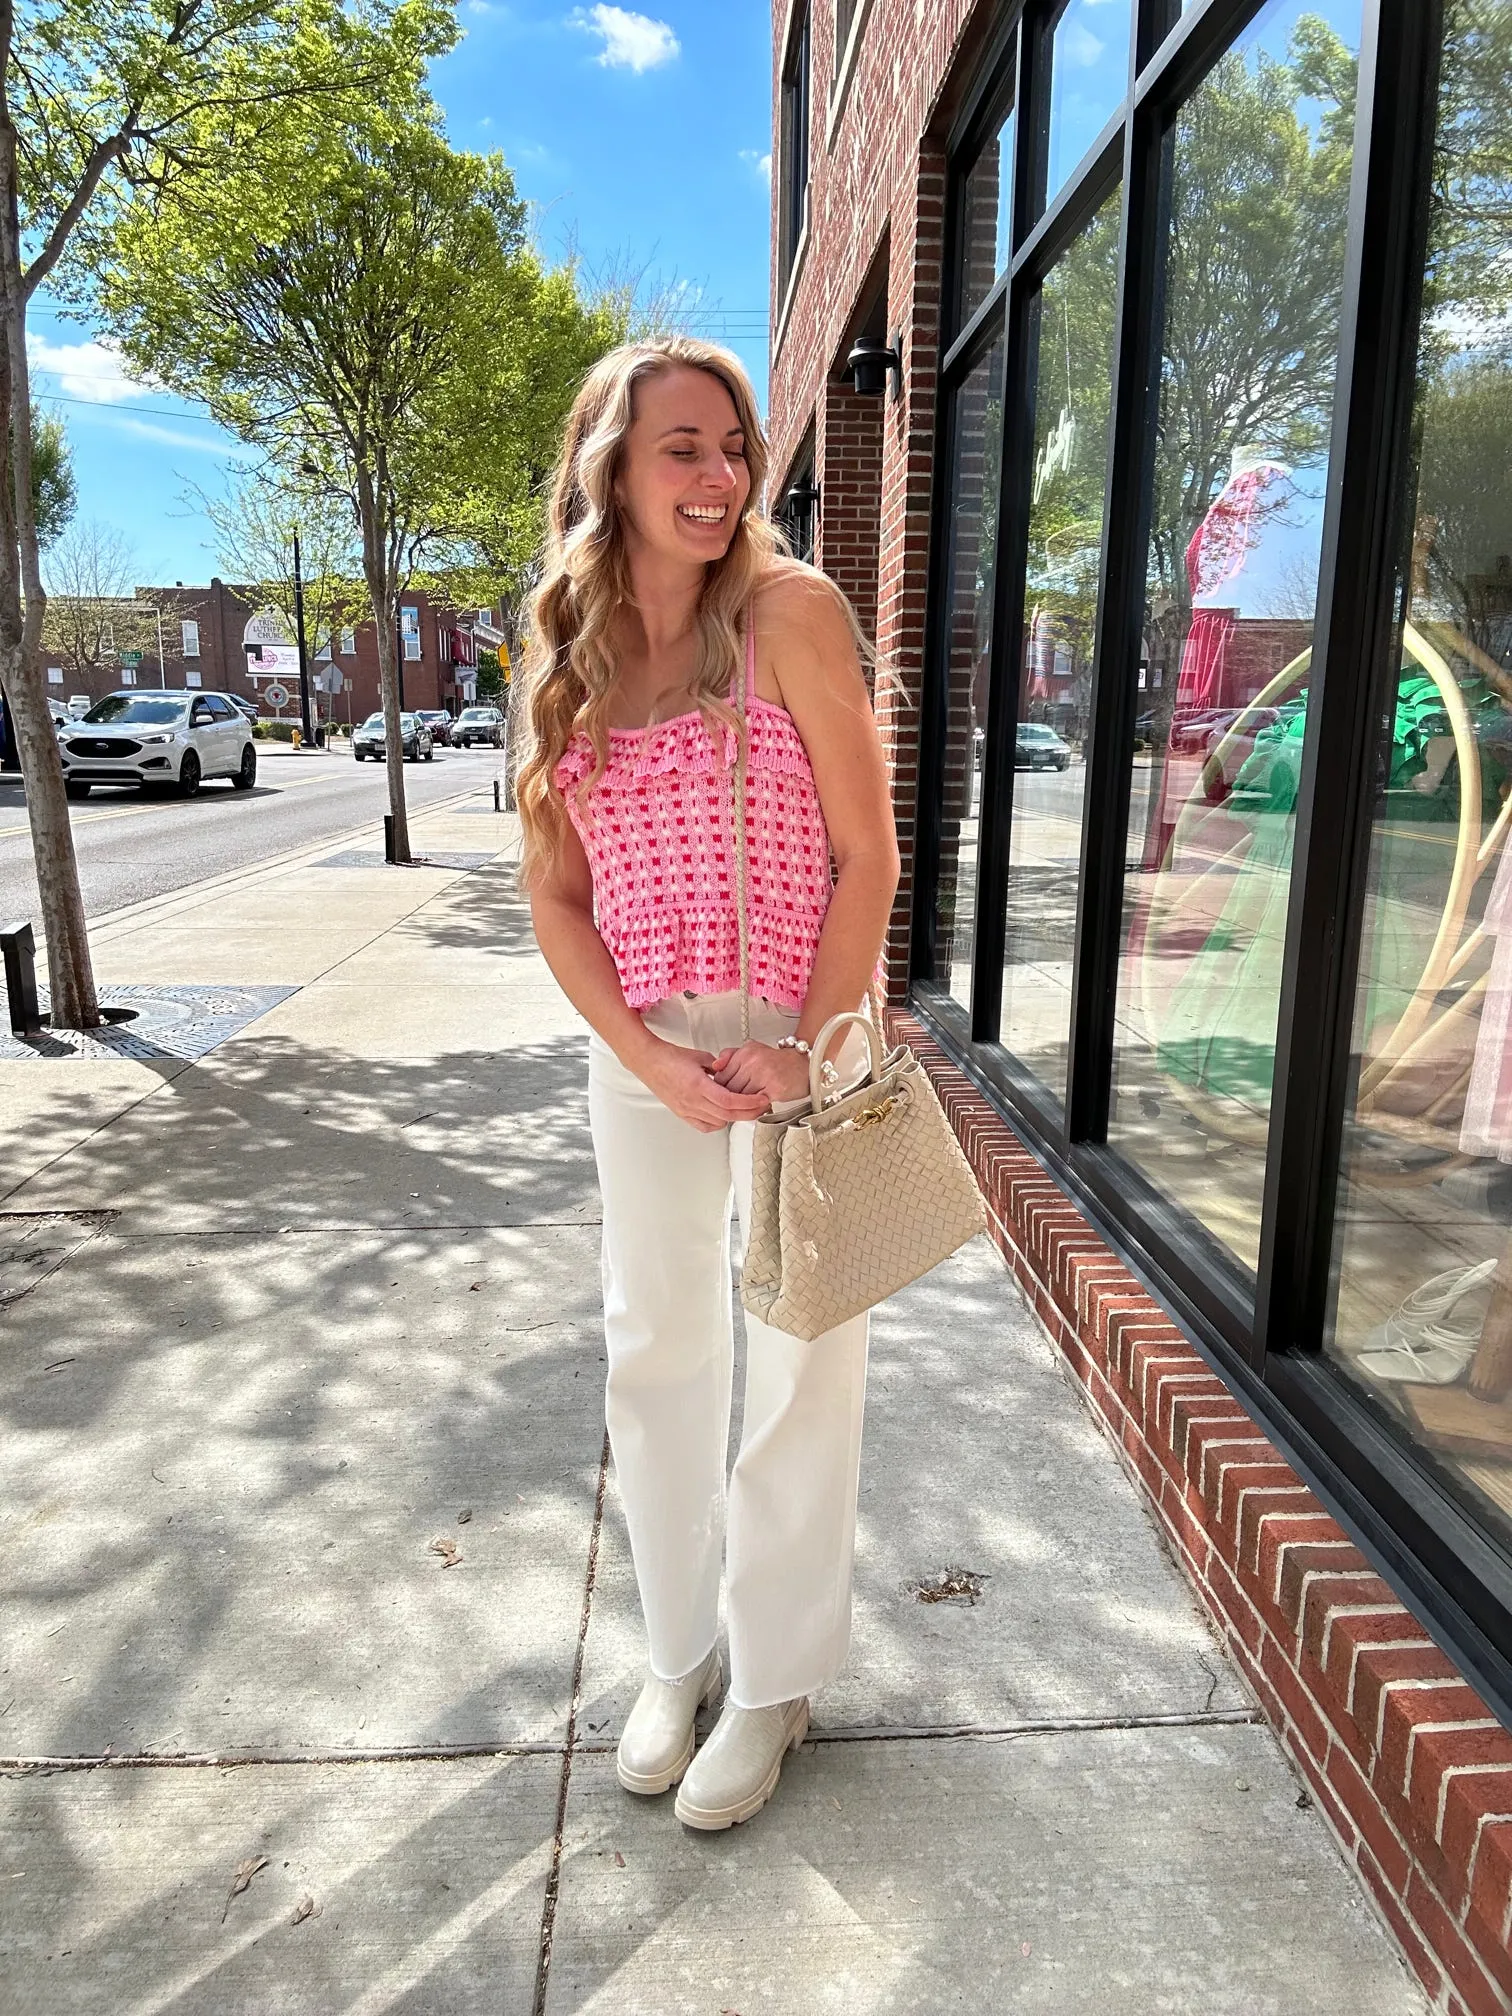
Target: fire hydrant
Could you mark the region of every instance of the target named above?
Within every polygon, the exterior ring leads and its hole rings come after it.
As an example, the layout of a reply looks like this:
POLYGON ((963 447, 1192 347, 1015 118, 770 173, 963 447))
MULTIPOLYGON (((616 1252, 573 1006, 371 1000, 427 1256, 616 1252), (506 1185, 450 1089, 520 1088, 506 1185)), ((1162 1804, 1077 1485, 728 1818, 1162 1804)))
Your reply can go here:
POLYGON ((302 734, 300 728, 294 727, 291 732, 291 745, 294 750, 300 749, 302 745, 302 734))

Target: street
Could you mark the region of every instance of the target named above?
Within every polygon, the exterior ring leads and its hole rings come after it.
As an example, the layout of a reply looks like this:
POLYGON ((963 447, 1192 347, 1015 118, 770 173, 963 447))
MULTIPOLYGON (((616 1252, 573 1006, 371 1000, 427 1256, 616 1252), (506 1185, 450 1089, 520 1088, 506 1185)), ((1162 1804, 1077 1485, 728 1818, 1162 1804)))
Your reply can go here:
MULTIPOLYGON (((331 752, 294 753, 278 745, 260 744, 258 786, 246 795, 221 782, 208 783, 194 800, 144 795, 132 788, 105 788, 70 808, 87 914, 92 919, 232 869, 248 866, 380 817, 387 808, 387 777, 382 765, 355 762, 343 746, 331 752)), ((30 919, 41 940, 37 890, 24 797, 19 776, 0 776, 0 922, 30 919)), ((406 765, 407 801, 417 810, 464 792, 486 791, 493 777, 504 778, 504 753, 498 750, 437 748, 433 761, 406 765)))

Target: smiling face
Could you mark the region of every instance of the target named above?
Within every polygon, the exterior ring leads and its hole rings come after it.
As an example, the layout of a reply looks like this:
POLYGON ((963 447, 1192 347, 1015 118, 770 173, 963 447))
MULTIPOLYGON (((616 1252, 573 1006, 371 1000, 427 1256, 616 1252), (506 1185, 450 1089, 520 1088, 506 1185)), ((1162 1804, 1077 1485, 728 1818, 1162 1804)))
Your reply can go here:
POLYGON ((745 456, 745 439, 732 395, 717 375, 679 365, 643 380, 635 389, 633 422, 625 439, 622 464, 615 486, 629 554, 653 553, 660 559, 705 565, 720 559, 728 549, 750 494, 751 480, 745 456))

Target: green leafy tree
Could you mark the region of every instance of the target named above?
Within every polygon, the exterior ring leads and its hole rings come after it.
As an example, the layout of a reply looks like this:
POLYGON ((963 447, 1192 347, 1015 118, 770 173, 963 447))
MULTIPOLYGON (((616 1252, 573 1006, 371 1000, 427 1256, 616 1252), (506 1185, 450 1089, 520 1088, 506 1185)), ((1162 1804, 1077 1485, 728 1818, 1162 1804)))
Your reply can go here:
MULTIPOLYGON (((1147 590, 1152 658, 1167 661, 1163 685, 1152 694, 1152 740, 1158 763, 1167 742, 1177 688, 1173 667, 1192 615, 1186 549, 1228 477, 1237 447, 1254 443, 1300 471, 1317 465, 1326 448, 1336 374, 1354 116, 1356 62, 1333 29, 1310 15, 1294 28, 1288 61, 1239 48, 1226 55, 1183 108, 1173 134, 1160 399, 1147 590)), ((1157 777, 1150 785, 1146 857, 1153 859, 1162 796, 1157 777)))
POLYGON ((218 493, 191 486, 189 498, 213 527, 218 568, 256 606, 277 612, 291 637, 297 634, 299 612, 295 573, 295 540, 299 541, 299 573, 307 645, 311 660, 344 627, 354 624, 366 610, 366 594, 360 577, 352 518, 345 506, 318 492, 308 475, 273 465, 235 471, 218 493))
POLYGON ((49 966, 53 1019, 62 1026, 93 1026, 99 1019, 72 838, 38 650, 46 610, 31 429, 14 424, 31 406, 25 332, 28 305, 44 283, 76 303, 88 299, 111 233, 139 208, 179 199, 227 156, 252 173, 291 103, 317 103, 324 117, 341 120, 346 104, 393 91, 455 38, 451 13, 439 0, 134 0, 21 0, 0 10, 0 520, 0 673, 23 769, 49 966))
POLYGON ((33 518, 40 550, 45 550, 56 542, 72 520, 77 507, 77 493, 71 450, 64 424, 58 416, 44 411, 32 402, 31 481, 33 518))
POLYGON ((412 583, 454 600, 493 600, 501 578, 521 580, 539 530, 540 493, 569 399, 585 368, 619 333, 614 317, 581 302, 571 272, 544 273, 526 243, 524 210, 502 158, 458 152, 447 145, 432 107, 418 96, 404 107, 378 104, 340 126, 325 118, 292 119, 284 174, 246 176, 231 162, 215 188, 134 214, 117 235, 105 299, 128 356, 288 468, 312 467, 316 492, 351 509, 380 658, 396 855, 409 858, 400 730, 399 604, 412 583))

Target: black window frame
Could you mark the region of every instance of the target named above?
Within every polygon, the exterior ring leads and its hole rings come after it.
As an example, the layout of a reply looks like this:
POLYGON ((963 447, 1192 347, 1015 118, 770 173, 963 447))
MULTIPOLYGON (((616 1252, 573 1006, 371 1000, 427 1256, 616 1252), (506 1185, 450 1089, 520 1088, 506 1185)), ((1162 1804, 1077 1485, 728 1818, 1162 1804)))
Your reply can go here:
POLYGON ((781 76, 779 129, 777 266, 779 300, 785 295, 807 224, 812 112, 812 0, 795 0, 789 22, 781 76))
POLYGON ((1411 433, 1443 11, 1441 0, 1362 0, 1359 87, 1309 705, 1282 976, 1258 1266, 1253 1286, 1232 1256, 1107 1143, 1132 748, 1161 369, 1163 260, 1175 121, 1192 94, 1263 9, 1266 0, 1205 0, 1182 15, 1178 0, 1135 0, 1126 99, 1046 207, 1050 42, 1067 0, 1006 3, 949 135, 935 472, 950 468, 952 394, 1001 331, 1007 338, 998 530, 970 1013, 932 973, 941 852, 942 771, 948 715, 948 485, 936 480, 930 550, 909 1005, 1022 1136, 1259 1419, 1500 1715, 1512 1722, 1512 1556, 1462 1508, 1405 1441, 1392 1437, 1324 1354, 1342 1148, 1351 1088, 1351 1038, 1374 810, 1372 714, 1391 658, 1411 433), (1123 188, 1114 372, 1085 791, 1103 816, 1083 822, 1065 1111, 996 1040, 1023 640, 1034 306, 1043 278, 1108 195, 1123 188), (1017 95, 1010 254, 1006 270, 964 321, 959 318, 964 183, 977 151, 1017 95))

